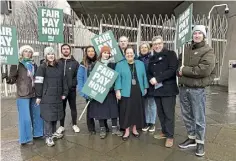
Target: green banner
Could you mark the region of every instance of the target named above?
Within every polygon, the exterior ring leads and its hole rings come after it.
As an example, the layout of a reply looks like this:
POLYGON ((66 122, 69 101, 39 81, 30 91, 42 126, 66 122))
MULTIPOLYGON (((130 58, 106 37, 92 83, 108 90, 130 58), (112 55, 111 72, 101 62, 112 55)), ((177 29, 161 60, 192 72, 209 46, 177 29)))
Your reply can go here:
POLYGON ((58 9, 50 8, 40 7, 38 11, 38 40, 41 42, 63 43, 64 42, 63 27, 63 11, 62 9, 58 9))
POLYGON ((117 62, 118 62, 124 59, 123 54, 121 52, 117 42, 113 35, 112 30, 111 32, 110 30, 106 32, 96 36, 91 39, 92 43, 94 46, 97 53, 98 54, 100 54, 100 50, 104 45, 105 47, 105 45, 110 47, 111 49, 111 54, 114 58, 116 63, 117 62))
POLYGON ((115 71, 99 62, 97 62, 94 67, 82 90, 82 92, 92 98, 101 103, 103 103, 103 102, 107 95, 110 89, 114 83, 118 75, 119 74, 115 71))
POLYGON ((191 41, 192 37, 192 18, 193 4, 191 4, 183 13, 179 15, 179 17, 177 21, 177 28, 176 32, 177 36, 176 41, 176 46, 177 48, 181 47, 187 42, 191 41))
POLYGON ((1 26, 0 31, 0 58, 1 64, 17 65, 19 61, 18 58, 18 51, 17 38, 17 34, 16 27, 12 26, 1 26))

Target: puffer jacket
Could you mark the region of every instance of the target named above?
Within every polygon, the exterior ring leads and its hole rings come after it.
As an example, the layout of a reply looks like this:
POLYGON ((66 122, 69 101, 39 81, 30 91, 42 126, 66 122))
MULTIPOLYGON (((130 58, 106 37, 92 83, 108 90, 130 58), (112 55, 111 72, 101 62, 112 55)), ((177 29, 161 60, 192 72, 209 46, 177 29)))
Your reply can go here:
POLYGON ((68 87, 67 83, 66 78, 63 74, 63 68, 57 64, 53 65, 55 66, 47 65, 45 64, 47 63, 43 63, 39 68, 36 74, 35 85, 36 93, 36 97, 41 99, 40 106, 40 114, 43 119, 47 121, 56 121, 61 120, 64 116, 63 103, 62 96, 67 96, 68 94, 68 87))
MULTIPOLYGON (((207 44, 206 44, 204 40, 203 42, 197 44, 193 44, 186 48, 185 47, 184 62, 184 66, 182 69, 182 75, 179 79, 179 84, 182 85, 189 87, 199 88, 203 88, 210 85, 213 81, 216 75, 216 71, 215 66, 216 62, 216 58, 212 48, 207 44)), ((182 56, 180 56, 179 62, 179 66, 181 65, 182 61, 182 56)))

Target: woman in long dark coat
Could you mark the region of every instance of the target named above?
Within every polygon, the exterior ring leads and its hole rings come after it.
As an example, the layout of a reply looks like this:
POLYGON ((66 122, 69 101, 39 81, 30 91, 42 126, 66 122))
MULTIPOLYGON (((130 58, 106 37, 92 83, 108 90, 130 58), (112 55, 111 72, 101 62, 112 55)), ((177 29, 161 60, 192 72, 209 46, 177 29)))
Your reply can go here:
MULTIPOLYGON (((90 99, 87 95, 82 92, 83 87, 85 84, 92 70, 92 68, 95 64, 97 60, 97 55, 94 47, 92 46, 88 46, 87 48, 86 46, 85 53, 83 59, 83 60, 80 64, 77 74, 77 78, 78 86, 77 85, 79 95, 82 97, 88 102, 90 99)), ((90 110, 90 103, 87 109, 87 115, 86 113, 87 126, 88 130, 92 136, 96 134, 95 127, 95 123, 94 118, 90 118, 89 116, 90 110)), ((109 132, 109 129, 106 121, 103 123, 105 123, 106 131, 109 132)))
POLYGON ((68 88, 63 73, 63 69, 60 69, 56 61, 55 54, 53 48, 49 47, 47 47, 44 51, 45 57, 45 61, 39 68, 36 74, 35 84, 36 88, 36 95, 37 99, 35 103, 40 104, 40 112, 41 116, 44 121, 45 131, 44 129, 44 134, 46 138, 46 144, 49 146, 53 146, 54 144, 53 138, 60 138, 64 135, 56 133, 56 123, 64 117, 63 106, 63 99, 65 99, 68 93, 68 88))
MULTIPOLYGON (((112 134, 115 134, 119 136, 122 136, 120 132, 117 127, 118 110, 118 106, 115 94, 114 88, 112 87, 109 92, 103 103, 99 103, 98 101, 94 100, 91 101, 90 106, 89 116, 90 118, 94 118, 97 120, 99 120, 100 128, 100 138, 103 139, 105 138, 107 134, 106 131, 105 123, 107 119, 111 119, 112 121, 112 134)), ((115 69, 115 63, 112 62, 110 55, 110 48, 106 46, 103 46, 101 49, 100 54, 97 61, 98 61, 111 68, 111 69, 115 69)))

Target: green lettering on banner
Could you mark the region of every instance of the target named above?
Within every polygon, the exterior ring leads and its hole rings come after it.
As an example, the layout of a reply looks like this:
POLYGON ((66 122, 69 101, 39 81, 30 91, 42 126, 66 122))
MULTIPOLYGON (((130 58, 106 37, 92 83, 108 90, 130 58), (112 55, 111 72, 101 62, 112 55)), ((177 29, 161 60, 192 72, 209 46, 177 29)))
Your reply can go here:
POLYGON ((0 31, 0 60, 1 64, 16 65, 17 65, 19 61, 18 58, 18 53, 17 36, 16 27, 14 26, 1 26, 0 31))
POLYGON ((191 41, 192 37, 192 16, 193 4, 191 4, 183 13, 179 15, 179 17, 177 21, 177 28, 176 32, 177 36, 176 41, 176 47, 179 48, 179 47, 184 46, 182 45, 190 41, 191 41))
POLYGON ((38 31, 39 37, 38 37, 40 42, 47 42, 62 43, 64 42, 63 27, 63 10, 61 9, 50 8, 40 7, 38 11, 38 31))
POLYGON ((99 62, 97 62, 94 67, 82 90, 82 92, 92 98, 101 103, 103 103, 103 102, 107 95, 110 89, 114 83, 118 75, 119 74, 115 71, 99 62))
POLYGON ((103 46, 109 46, 111 49, 111 54, 114 58, 116 63, 117 62, 118 62, 124 59, 123 54, 121 52, 117 42, 111 30, 108 31, 99 35, 97 35, 94 37, 93 37, 91 41, 92 41, 93 46, 94 46, 97 53, 98 54, 100 54, 100 51, 103 46))

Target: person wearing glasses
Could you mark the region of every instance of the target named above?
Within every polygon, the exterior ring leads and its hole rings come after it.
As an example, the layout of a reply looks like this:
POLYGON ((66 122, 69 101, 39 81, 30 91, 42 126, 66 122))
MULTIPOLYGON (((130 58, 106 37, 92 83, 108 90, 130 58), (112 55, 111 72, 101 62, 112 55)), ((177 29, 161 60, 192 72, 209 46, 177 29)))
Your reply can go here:
POLYGON ((149 89, 149 93, 154 97, 156 103, 157 111, 160 121, 162 129, 161 133, 158 135, 154 135, 154 138, 159 139, 166 139, 165 145, 168 149, 173 146, 174 131, 175 115, 176 96, 179 92, 176 80, 176 74, 178 67, 178 62, 177 57, 175 52, 167 49, 164 46, 163 38, 160 36, 156 36, 152 38, 153 51, 153 56, 149 59, 148 70, 148 78, 151 85, 149 89))

